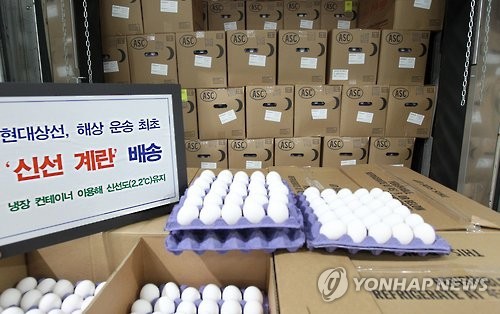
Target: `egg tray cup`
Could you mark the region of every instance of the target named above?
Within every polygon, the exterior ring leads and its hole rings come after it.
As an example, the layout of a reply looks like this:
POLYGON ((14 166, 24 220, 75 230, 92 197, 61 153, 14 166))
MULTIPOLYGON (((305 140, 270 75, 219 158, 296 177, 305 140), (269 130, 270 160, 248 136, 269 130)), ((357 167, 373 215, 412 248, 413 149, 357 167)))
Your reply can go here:
POLYGON ((304 195, 300 195, 298 203, 303 213, 306 238, 306 246, 311 250, 318 248, 323 248, 328 252, 332 252, 339 248, 347 249, 350 254, 355 254, 360 251, 369 251, 374 255, 379 255, 383 252, 391 252, 398 256, 411 253, 416 254, 420 256, 424 256, 428 254, 447 255, 451 253, 451 247, 445 239, 437 235, 434 243, 429 245, 424 243, 419 239, 415 238, 408 244, 404 245, 399 242, 396 238, 392 237, 385 243, 381 244, 376 242, 371 236, 367 236, 364 240, 359 243, 353 242, 350 236, 346 234, 335 240, 328 239, 327 237, 319 232, 321 225, 313 211, 306 200, 304 195))
POLYGON ((178 255, 185 251, 193 251, 198 254, 202 254, 206 251, 215 251, 222 254, 231 251, 237 251, 248 252, 256 250, 260 250, 271 253, 279 249, 285 249, 291 252, 297 251, 305 244, 305 235, 302 229, 287 228, 281 229, 268 229, 251 229, 229 230, 203 231, 205 230, 188 230, 174 231, 169 234, 166 239, 166 247, 168 251, 178 255))

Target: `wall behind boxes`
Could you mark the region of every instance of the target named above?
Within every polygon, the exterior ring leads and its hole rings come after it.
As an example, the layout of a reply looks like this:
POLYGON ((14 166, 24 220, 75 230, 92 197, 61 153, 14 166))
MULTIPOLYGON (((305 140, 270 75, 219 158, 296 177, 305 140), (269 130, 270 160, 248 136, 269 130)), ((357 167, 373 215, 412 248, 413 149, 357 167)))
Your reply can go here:
POLYGON ((359 1, 195 1, 144 1, 130 4, 126 1, 102 0, 101 5, 103 48, 103 65, 106 82, 135 83, 179 83, 183 89, 185 140, 188 167, 207 167, 259 168, 267 165, 332 166, 369 163, 394 164, 411 167, 415 141, 430 137, 437 89, 425 81, 431 33, 441 29, 444 12, 444 1, 415 2, 410 0, 382 1, 375 0, 359 1), (401 13, 412 18, 400 19, 401 13))

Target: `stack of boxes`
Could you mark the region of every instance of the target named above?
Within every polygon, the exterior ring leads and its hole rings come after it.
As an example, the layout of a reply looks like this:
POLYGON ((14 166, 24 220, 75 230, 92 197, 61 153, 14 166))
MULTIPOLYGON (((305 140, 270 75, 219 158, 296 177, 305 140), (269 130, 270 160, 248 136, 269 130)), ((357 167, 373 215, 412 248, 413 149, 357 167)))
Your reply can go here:
POLYGON ((133 83, 179 83, 182 89, 187 167, 218 168, 258 168, 277 165, 316 166, 334 166, 372 163, 411 166, 415 138, 430 137, 435 106, 436 86, 424 85, 431 31, 440 30, 444 13, 444 0, 426 1, 399 0, 393 1, 372 0, 362 1, 254 1, 207 1, 185 0, 181 1, 147 0, 133 2, 114 0, 102 0, 103 64, 106 82, 133 83))

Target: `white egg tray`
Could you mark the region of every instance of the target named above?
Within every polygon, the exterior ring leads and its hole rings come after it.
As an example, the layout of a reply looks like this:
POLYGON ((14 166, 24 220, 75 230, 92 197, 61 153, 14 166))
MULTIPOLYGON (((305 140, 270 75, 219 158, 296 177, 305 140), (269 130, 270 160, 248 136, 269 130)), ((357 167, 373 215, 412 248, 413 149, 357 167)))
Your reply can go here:
POLYGON ((346 234, 335 240, 328 239, 327 237, 319 232, 321 225, 309 204, 302 193, 298 196, 298 206, 303 212, 305 235, 306 233, 306 245, 310 250, 320 248, 324 249, 328 252, 332 252, 339 248, 346 249, 349 253, 354 254, 360 251, 369 251, 374 255, 378 255, 384 252, 391 252, 398 256, 411 253, 423 256, 429 254, 448 255, 451 251, 451 247, 445 239, 437 235, 434 243, 429 245, 423 243, 419 238, 414 238, 409 244, 403 245, 396 239, 392 237, 386 242, 382 244, 377 243, 372 237, 368 236, 364 240, 359 243, 353 242, 350 236, 346 234))

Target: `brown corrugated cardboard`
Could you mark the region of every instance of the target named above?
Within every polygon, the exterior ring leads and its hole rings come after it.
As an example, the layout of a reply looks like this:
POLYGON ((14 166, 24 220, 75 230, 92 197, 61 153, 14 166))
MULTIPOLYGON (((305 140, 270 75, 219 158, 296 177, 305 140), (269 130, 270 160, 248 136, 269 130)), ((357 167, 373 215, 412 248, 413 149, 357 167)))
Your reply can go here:
POLYGON ((208 1, 204 0, 202 0, 203 14, 203 19, 202 17, 203 25, 203 30, 207 31, 208 29, 208 1))
POLYGON ((293 132, 293 112, 294 86, 283 85, 281 86, 247 86, 246 91, 246 116, 247 138, 260 138, 277 137, 292 136, 293 132))
POLYGON ((228 152, 229 168, 238 169, 259 169, 269 167, 274 165, 274 139, 269 138, 267 139, 254 139, 232 140, 228 140, 228 152))
POLYGON ((411 168, 415 138, 391 137, 379 137, 381 138, 373 137, 371 139, 368 162, 369 164, 388 165, 402 166, 411 168))
POLYGON ((329 33, 328 74, 328 84, 375 84, 377 76, 378 64, 380 45, 380 31, 376 30, 353 30, 334 30, 329 33))
POLYGON ((360 2, 358 27, 363 28, 390 29, 411 30, 423 30, 438 31, 442 29, 446 0, 397 0, 393 1, 379 0, 364 0, 360 2))
POLYGON ((283 29, 283 1, 246 1, 246 30, 276 30, 283 29))
POLYGON ((127 36, 129 60, 130 64, 130 74, 132 83, 160 83, 175 84, 178 82, 175 37, 175 33, 167 33, 165 34, 137 35, 131 36, 127 36))
POLYGON ((139 1, 119 0, 100 0, 100 26, 102 37, 117 35, 126 35, 143 34, 143 21, 141 8, 141 4, 139 1))
POLYGON ((224 31, 209 31, 203 32, 176 33, 177 39, 178 70, 179 82, 184 88, 220 88, 227 87, 226 44, 224 31))
POLYGON ((305 189, 313 185, 312 181, 309 174, 309 168, 305 167, 289 166, 281 166, 268 167, 268 171, 276 171, 280 174, 282 178, 288 182, 288 186, 296 193, 304 192, 305 189))
POLYGON ((197 89, 197 104, 199 120, 198 122, 199 130, 199 138, 202 140, 225 139, 240 139, 245 138, 245 88, 225 88, 223 89, 197 89))
POLYGON ((329 136, 338 135, 340 131, 340 106, 342 94, 342 86, 314 85, 295 85, 294 127, 294 137, 313 136, 329 136))
POLYGON ((198 126, 197 103, 196 89, 182 89, 181 93, 182 97, 183 118, 184 136, 184 140, 193 140, 198 139, 198 126))
POLYGON ((383 30, 381 37, 381 45, 378 70, 377 84, 402 85, 422 85, 424 82, 429 43, 429 37, 430 33, 427 31, 410 31, 388 30, 383 30))
POLYGON ((326 137, 323 139, 322 160, 321 167, 334 167, 351 165, 364 164, 368 163, 369 143, 369 137, 326 137))
POLYGON ((103 69, 104 75, 104 83, 123 83, 127 84, 130 83, 130 75, 129 62, 127 50, 127 40, 125 36, 115 36, 111 37, 103 37, 102 42, 103 69))
POLYGON ((284 0, 284 29, 289 29, 293 30, 302 29, 320 29, 321 7, 321 0, 284 0))
POLYGON ((208 1, 208 30, 216 31, 243 30, 245 29, 245 1, 236 0, 219 0, 215 1, 208 1))
POLYGON ((337 191, 343 188, 347 188, 351 190, 351 191, 355 191, 360 188, 354 181, 347 176, 337 167, 333 168, 329 167, 309 167, 308 170, 308 174, 311 179, 312 185, 316 187, 321 191, 327 188, 331 188, 337 191))
POLYGON ((388 86, 364 85, 366 86, 357 85, 343 88, 341 110, 341 114, 340 137, 349 137, 380 136, 384 134, 389 88, 388 86))
POLYGON ((191 140, 185 140, 186 158, 186 166, 191 167, 207 169, 224 168, 228 168, 227 151, 227 140, 211 140, 207 141, 191 140))
POLYGON ((170 281, 180 285, 188 285, 196 288, 211 283, 222 287, 233 285, 243 288, 250 286, 256 286, 268 296, 270 313, 277 313, 277 299, 274 269, 271 255, 262 252, 256 251, 250 253, 232 252, 222 255, 215 252, 207 252, 202 255, 191 252, 184 252, 181 256, 177 256, 167 251, 165 247, 165 239, 161 237, 144 237, 138 243, 110 278, 106 286, 93 301, 86 313, 129 313, 134 301, 139 298, 139 292, 145 283, 151 283, 159 285, 170 281))
POLYGON ((149 0, 145 1, 141 1, 144 20, 144 32, 147 33, 184 32, 188 32, 204 30, 203 23, 203 6, 202 1, 196 0, 168 1, 162 0, 149 0))
POLYGON ((385 136, 390 137, 410 137, 427 138, 431 135, 433 115, 435 109, 435 105, 436 90, 435 86, 391 86, 390 89, 388 106, 386 123, 385 136))
POLYGON ((321 137, 301 137, 299 138, 275 138, 275 165, 280 166, 308 166, 319 167, 320 163, 321 143, 321 137))
POLYGON ((237 87, 249 85, 276 85, 277 55, 277 33, 273 30, 249 30, 247 31, 228 31, 226 34, 227 38, 228 80, 228 85, 232 87, 237 87))
POLYGON ((323 29, 329 30, 338 29, 355 29, 357 26, 358 4, 358 0, 351 1, 343 0, 321 0, 321 14, 320 21, 321 19, 320 28, 323 29))

